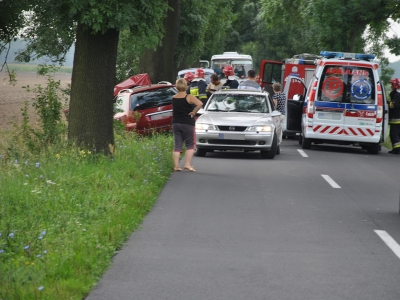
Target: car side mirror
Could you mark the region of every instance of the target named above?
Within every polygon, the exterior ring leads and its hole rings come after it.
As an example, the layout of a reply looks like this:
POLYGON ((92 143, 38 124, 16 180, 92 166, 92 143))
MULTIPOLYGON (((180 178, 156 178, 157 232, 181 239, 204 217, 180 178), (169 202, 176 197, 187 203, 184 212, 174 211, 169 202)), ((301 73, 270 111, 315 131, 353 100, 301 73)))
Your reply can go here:
POLYGON ((276 110, 274 111, 269 115, 272 117, 280 116, 281 114, 282 113, 276 110))

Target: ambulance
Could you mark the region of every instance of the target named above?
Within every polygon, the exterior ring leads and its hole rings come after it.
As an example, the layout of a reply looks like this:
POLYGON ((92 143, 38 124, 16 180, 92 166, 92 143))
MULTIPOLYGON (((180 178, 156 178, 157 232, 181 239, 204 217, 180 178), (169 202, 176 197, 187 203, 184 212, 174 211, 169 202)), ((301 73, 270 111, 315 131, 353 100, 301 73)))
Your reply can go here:
POLYGON ((316 61, 316 68, 313 75, 308 84, 302 78, 288 75, 284 89, 284 94, 289 95, 286 105, 286 130, 300 134, 299 142, 303 149, 310 149, 313 144, 329 144, 350 145, 363 148, 370 154, 377 154, 380 150, 380 146, 388 132, 388 110, 384 86, 379 77, 378 70, 379 64, 373 61, 376 55, 371 54, 349 53, 326 51, 321 51, 322 58, 316 61), (302 88, 300 93, 294 95, 290 92, 294 83, 297 91, 300 84, 302 88))

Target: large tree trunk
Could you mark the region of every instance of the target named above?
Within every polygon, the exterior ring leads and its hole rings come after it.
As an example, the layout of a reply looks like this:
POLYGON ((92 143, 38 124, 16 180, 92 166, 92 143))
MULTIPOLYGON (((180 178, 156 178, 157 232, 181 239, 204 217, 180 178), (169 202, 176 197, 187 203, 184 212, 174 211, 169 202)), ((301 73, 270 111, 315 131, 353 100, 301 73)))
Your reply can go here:
POLYGON ((117 51, 119 32, 113 29, 109 29, 105 34, 100 33, 92 34, 90 30, 85 30, 81 24, 78 24, 77 30, 71 86, 71 91, 70 106, 68 120, 69 124, 68 133, 68 139, 73 142, 76 142, 78 146, 93 149, 97 152, 110 153, 110 149, 109 145, 114 145, 113 124, 113 91, 115 76, 117 51))
POLYGON ((175 60, 175 52, 178 39, 180 16, 180 0, 168 0, 168 5, 174 10, 168 10, 167 16, 164 21, 165 35, 161 41, 161 45, 155 50, 149 49, 141 56, 139 66, 140 73, 148 73, 153 83, 165 80, 174 83, 177 76, 177 68, 175 60))

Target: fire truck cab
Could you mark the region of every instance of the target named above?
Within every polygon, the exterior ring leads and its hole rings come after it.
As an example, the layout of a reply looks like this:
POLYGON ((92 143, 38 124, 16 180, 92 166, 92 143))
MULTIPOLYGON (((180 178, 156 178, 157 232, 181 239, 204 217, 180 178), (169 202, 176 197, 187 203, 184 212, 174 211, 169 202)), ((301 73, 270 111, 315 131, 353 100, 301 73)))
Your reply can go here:
POLYGON ((388 132, 388 125, 386 95, 383 84, 380 80, 378 72, 379 65, 371 60, 376 57, 372 54, 345 53, 339 52, 321 51, 322 58, 317 60, 315 72, 308 84, 301 78, 296 76, 289 76, 283 91, 288 96, 286 107, 287 130, 301 134, 299 141, 303 149, 309 149, 313 144, 319 144, 323 143, 358 146, 372 154, 378 154, 380 146, 388 132), (293 83, 297 91, 300 84, 302 91, 294 96, 291 92, 293 83))

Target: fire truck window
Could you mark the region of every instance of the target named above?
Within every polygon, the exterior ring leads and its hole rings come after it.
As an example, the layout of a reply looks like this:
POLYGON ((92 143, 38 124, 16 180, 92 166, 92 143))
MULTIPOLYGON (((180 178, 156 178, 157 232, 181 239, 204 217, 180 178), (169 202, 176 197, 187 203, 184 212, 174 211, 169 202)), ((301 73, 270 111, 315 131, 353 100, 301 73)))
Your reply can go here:
POLYGON ((324 70, 318 92, 318 101, 366 104, 375 104, 375 90, 374 79, 372 69, 368 68, 349 66, 327 66, 324 70))
POLYGON ((264 70, 263 77, 262 81, 265 83, 271 84, 275 82, 281 82, 281 65, 273 64, 268 64, 268 63, 264 65, 264 70))

